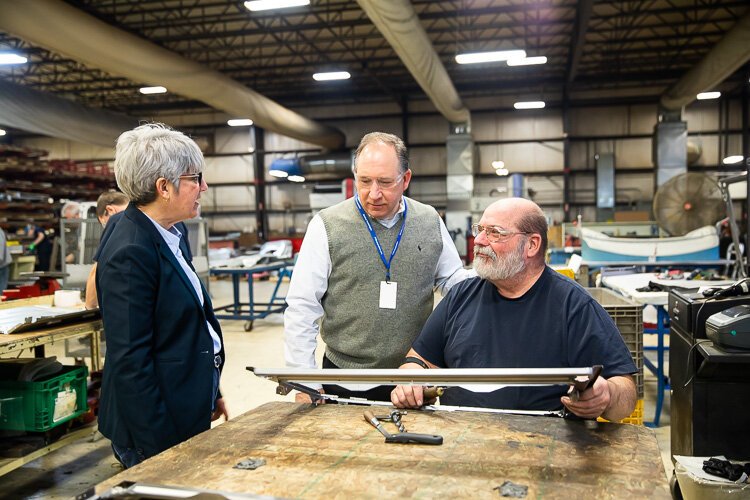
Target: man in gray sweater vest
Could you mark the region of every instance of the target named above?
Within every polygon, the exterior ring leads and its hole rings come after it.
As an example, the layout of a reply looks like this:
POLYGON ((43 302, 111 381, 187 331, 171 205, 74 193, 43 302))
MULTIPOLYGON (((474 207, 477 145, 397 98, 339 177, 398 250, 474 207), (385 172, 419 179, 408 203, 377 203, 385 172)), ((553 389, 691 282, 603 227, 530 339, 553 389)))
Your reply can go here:
MULTIPOLYGON (((398 368, 433 308, 433 292, 436 287, 446 294, 452 285, 475 273, 464 270, 456 249, 443 222, 434 208, 403 196, 411 178, 406 147, 401 139, 391 134, 375 132, 364 136, 355 152, 353 167, 357 188, 355 197, 323 210, 313 218, 308 227, 290 284, 285 315, 285 355, 287 366, 297 368, 314 368, 318 332, 326 345, 323 368, 398 368)), ((335 385, 317 388, 326 393, 390 401, 390 387, 383 387, 362 391, 351 390, 335 385)), ((309 395, 297 394, 297 402, 310 402, 309 395)))

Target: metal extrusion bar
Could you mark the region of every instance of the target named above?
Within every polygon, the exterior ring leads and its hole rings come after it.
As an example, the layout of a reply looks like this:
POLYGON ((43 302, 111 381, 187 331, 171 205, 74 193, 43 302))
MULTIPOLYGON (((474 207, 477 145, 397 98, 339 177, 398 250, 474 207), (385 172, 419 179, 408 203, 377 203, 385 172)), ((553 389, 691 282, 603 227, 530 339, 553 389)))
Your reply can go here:
POLYGON ((282 369, 246 367, 257 376, 281 383, 293 382, 304 383, 354 383, 420 385, 458 386, 466 384, 540 385, 573 384, 582 380, 576 378, 582 378, 588 381, 599 375, 596 367, 560 368, 488 368, 466 369, 331 369, 282 369))

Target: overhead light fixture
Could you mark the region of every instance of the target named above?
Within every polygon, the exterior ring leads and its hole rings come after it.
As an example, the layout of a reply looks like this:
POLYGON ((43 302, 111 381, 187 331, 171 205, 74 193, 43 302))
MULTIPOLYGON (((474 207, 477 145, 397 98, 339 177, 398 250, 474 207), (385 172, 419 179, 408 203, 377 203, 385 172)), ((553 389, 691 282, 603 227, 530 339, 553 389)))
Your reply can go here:
POLYGON ((527 101, 525 102, 518 102, 514 103, 514 109, 540 109, 545 107, 545 101, 527 101))
POLYGON ((721 96, 721 92, 715 91, 711 91, 713 92, 704 92, 697 94, 696 98, 699 100, 717 99, 721 96))
POLYGON ((0 136, 5 136, 7 132, 3 129, 0 129, 0 136))
POLYGON ((292 175, 288 176, 288 181, 300 183, 305 181, 305 177, 304 176, 296 175, 292 175))
POLYGON ((499 51, 483 52, 459 54, 455 56, 455 59, 458 64, 473 64, 490 62, 505 61, 515 58, 517 59, 526 57, 526 52, 523 50, 506 50, 504 51, 499 51))
POLYGON ((146 95, 153 94, 159 94, 166 93, 167 91, 166 87, 160 86, 153 86, 151 87, 143 87, 139 89, 139 92, 146 95))
POLYGON ((271 169, 273 170, 269 170, 269 174, 274 177, 281 178, 287 178, 289 174, 285 171, 283 170, 271 169))
POLYGON ((503 160, 496 160, 491 163, 492 167, 497 170, 498 169, 504 168, 505 165, 503 160))
POLYGON ((251 1, 245 1, 244 4, 247 9, 254 12, 259 11, 305 6, 310 4, 310 0, 253 0, 251 1))
POLYGON ((246 126, 250 126, 253 125, 253 120, 244 118, 242 119, 231 119, 227 121, 227 124, 232 127, 246 126))
POLYGON ((509 170, 504 168, 498 168, 495 173, 499 176, 506 176, 509 174, 509 170))
POLYGON ((546 64, 548 58, 544 56, 536 56, 534 57, 513 58, 507 60, 507 66, 518 66, 537 65, 546 64))
POLYGON ((15 64, 25 64, 28 60, 27 58, 11 52, 5 52, 0 54, 0 64, 8 64, 6 65, 15 64))
POLYGON ((732 156, 725 157, 722 161, 723 164, 727 165, 740 163, 744 158, 742 155, 730 155, 732 156))
POLYGON ((313 79, 317 81, 345 80, 351 77, 350 73, 346 71, 338 71, 336 72, 322 72, 313 74, 313 79))

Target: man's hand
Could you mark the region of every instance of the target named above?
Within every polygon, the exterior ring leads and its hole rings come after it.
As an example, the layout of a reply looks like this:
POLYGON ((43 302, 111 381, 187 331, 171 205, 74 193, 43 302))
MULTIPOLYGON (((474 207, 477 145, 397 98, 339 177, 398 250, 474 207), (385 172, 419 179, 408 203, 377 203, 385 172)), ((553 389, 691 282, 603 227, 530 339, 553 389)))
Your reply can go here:
POLYGON ((391 400, 394 406, 398 408, 418 408, 422 406, 424 402, 423 391, 423 386, 399 385, 391 392, 391 400))
POLYGON ((605 378, 599 376, 593 386, 581 393, 578 400, 574 402, 570 397, 566 396, 561 397, 561 402, 573 413, 581 418, 592 419, 599 417, 609 408, 611 397, 609 383, 605 378))
MULTIPOLYGON (((311 396, 305 393, 301 392, 297 392, 295 395, 295 403, 301 403, 312 404, 312 400, 311 396)), ((318 400, 318 404, 325 404, 326 401, 323 398, 322 400, 318 400)), ((324 395, 325 391, 322 388, 318 392, 324 395)))
POLYGON ((216 399, 216 406, 214 412, 212 413, 211 420, 212 422, 218 420, 222 416, 224 416, 225 420, 228 421, 229 417, 227 408, 223 398, 216 399))

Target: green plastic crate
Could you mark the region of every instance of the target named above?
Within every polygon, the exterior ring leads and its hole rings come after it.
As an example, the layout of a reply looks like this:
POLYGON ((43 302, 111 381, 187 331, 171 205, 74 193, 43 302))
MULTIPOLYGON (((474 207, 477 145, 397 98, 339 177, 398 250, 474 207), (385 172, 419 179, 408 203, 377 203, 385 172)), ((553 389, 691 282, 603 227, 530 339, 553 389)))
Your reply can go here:
POLYGON ((74 418, 87 411, 87 382, 88 370, 86 366, 64 366, 60 373, 46 380, 29 382, 0 380, 0 429, 39 432, 43 432, 74 418))

